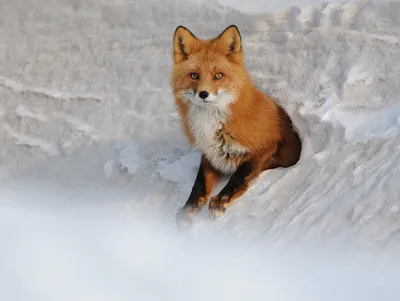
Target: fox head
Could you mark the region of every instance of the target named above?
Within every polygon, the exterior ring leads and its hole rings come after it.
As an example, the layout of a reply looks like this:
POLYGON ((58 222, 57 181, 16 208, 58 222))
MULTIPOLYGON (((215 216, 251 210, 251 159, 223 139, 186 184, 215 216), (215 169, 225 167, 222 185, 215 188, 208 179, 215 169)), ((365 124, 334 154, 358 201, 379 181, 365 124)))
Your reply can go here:
POLYGON ((237 26, 231 25, 224 30, 220 35, 212 39, 206 40, 201 40, 186 28, 182 26, 178 26, 175 32, 173 40, 173 60, 172 85, 175 95, 178 100, 198 106, 206 106, 225 107, 230 103, 234 102, 247 79, 247 71, 245 70, 243 57, 241 36, 237 26))

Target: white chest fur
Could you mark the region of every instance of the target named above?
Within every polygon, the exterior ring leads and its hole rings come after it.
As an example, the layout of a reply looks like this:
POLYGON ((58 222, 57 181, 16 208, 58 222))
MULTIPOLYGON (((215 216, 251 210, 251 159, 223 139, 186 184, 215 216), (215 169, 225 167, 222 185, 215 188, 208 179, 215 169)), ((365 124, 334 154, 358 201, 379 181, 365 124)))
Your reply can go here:
POLYGON ((222 130, 224 124, 227 118, 227 113, 215 107, 209 107, 190 105, 188 114, 189 127, 195 141, 195 147, 204 153, 207 158, 214 167, 224 173, 231 173, 235 171, 237 167, 232 160, 228 159, 232 156, 243 154, 247 151, 244 147, 234 143, 225 141, 218 133, 222 130))

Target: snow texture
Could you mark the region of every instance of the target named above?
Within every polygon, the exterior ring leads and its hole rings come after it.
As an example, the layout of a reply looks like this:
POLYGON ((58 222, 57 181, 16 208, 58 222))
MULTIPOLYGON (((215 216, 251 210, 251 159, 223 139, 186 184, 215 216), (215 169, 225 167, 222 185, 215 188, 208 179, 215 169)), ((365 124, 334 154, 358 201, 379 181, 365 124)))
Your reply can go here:
POLYGON ((398 257, 400 253, 400 139, 400 0, 305 1, 150 0, 142 1, 114 0, 20 0, 10 1, 0 0, 0 222, 0 240, 0 300, 364 300, 399 300, 400 290, 396 281, 399 277, 398 257), (193 229, 181 236, 175 230, 175 212, 186 200, 194 181, 200 156, 188 146, 177 115, 169 83, 172 60, 172 33, 181 23, 203 38, 215 36, 230 24, 237 24, 242 34, 247 66, 259 88, 270 95, 289 112, 305 144, 300 162, 295 167, 264 172, 251 188, 225 215, 212 223, 205 208, 195 220, 193 229))

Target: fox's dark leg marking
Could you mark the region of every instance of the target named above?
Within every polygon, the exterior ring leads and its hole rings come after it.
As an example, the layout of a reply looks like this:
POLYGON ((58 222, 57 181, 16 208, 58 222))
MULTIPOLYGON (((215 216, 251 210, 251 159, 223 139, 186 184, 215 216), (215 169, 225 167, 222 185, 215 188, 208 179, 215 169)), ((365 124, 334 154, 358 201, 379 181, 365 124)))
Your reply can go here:
POLYGON ((248 161, 239 166, 239 167, 236 171, 232 176, 229 181, 219 194, 221 196, 227 196, 231 198, 245 183, 247 178, 250 174, 252 170, 252 165, 253 165, 251 161, 248 161))
POLYGON ((206 158, 202 155, 201 161, 196 178, 189 197, 187 201, 183 207, 179 209, 176 215, 177 224, 179 228, 185 227, 191 224, 192 220, 201 209, 205 205, 207 204, 207 199, 219 178, 219 172, 213 168, 206 158))
POLYGON ((209 206, 210 213, 210 217, 214 219, 224 214, 225 210, 232 205, 234 200, 241 196, 248 188, 252 180, 258 176, 261 172, 262 162, 259 162, 254 159, 250 160, 242 163, 233 174, 230 179, 226 185, 219 194, 211 198, 209 206))

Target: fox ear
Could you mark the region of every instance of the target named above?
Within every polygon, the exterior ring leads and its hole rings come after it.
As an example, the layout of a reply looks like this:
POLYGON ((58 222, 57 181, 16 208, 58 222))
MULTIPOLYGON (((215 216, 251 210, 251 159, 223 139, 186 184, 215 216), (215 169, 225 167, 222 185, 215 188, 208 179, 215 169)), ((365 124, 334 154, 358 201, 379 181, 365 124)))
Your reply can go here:
POLYGON ((221 51, 230 59, 231 59, 237 63, 241 63, 243 59, 241 35, 238 29, 235 25, 231 25, 224 30, 217 38, 217 48, 221 51))
POLYGON ((198 42, 198 38, 190 31, 186 27, 182 26, 178 26, 175 31, 173 40, 174 56, 174 62, 179 63, 187 59, 189 55, 195 51, 196 46, 198 42))

